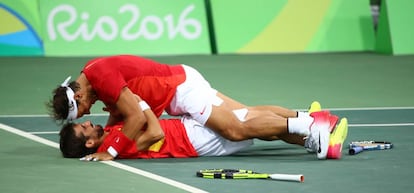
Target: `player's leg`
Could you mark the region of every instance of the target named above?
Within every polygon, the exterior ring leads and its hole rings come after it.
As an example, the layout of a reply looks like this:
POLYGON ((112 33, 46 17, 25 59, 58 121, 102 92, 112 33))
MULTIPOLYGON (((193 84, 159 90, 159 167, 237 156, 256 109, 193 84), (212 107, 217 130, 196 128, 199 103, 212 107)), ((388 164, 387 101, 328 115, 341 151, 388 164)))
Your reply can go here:
MULTIPOLYGON (((314 101, 309 108, 309 112, 301 112, 289 109, 279 106, 272 105, 252 106, 248 106, 249 114, 251 114, 250 112, 258 111, 261 112, 271 112, 279 117, 288 118, 288 130, 290 127, 290 133, 295 133, 306 134, 296 128, 302 128, 309 125, 313 120, 309 113, 315 112, 317 111, 321 111, 321 107, 318 101, 314 101)), ((234 109, 238 109, 243 108, 247 105, 242 104, 239 102, 227 96, 220 92, 217 92, 217 96, 224 101, 223 105, 227 108, 234 109)), ((256 138, 269 141, 278 139, 278 136, 256 136, 256 138)), ((255 122, 251 121, 253 124, 255 122)), ((253 117, 257 117, 256 115, 253 117)), ((336 120, 335 122, 334 124, 336 124, 336 120)))
MULTIPOLYGON (((232 111, 247 106, 218 92, 210 86, 210 84, 194 69, 185 65, 184 67, 187 77, 185 82, 177 87, 176 93, 167 111, 171 115, 177 115, 190 114, 192 118, 212 129, 229 140, 238 141, 255 138, 263 138, 271 136, 276 136, 287 132, 287 119, 269 111, 259 111, 263 114, 244 122, 239 121, 232 111)), ((297 119, 292 119, 289 123, 289 131, 293 133, 298 133, 305 134, 309 133, 309 125, 313 122, 307 119, 307 123, 303 124, 304 122, 297 119)))
MULTIPOLYGON (((257 111, 268 111, 273 112, 273 113, 282 117, 288 118, 289 117, 297 117, 298 112, 293 110, 288 109, 280 106, 272 105, 262 105, 258 106, 249 106, 249 109, 257 111)), ((217 96, 224 100, 230 109, 239 109, 244 108, 247 106, 227 96, 220 92, 219 93, 218 91, 217 96)))
POLYGON ((288 132, 287 127, 287 119, 276 115, 268 111, 257 111, 258 116, 249 119, 244 122, 239 121, 232 111, 233 110, 229 108, 225 100, 221 105, 217 106, 213 105, 211 113, 205 125, 218 133, 229 140, 238 141, 255 138, 267 138, 270 136, 277 136, 288 132))
POLYGON ((288 118, 289 117, 296 117, 298 116, 298 112, 290 109, 285 108, 280 106, 270 105, 264 105, 260 106, 252 106, 250 107, 254 110, 263 111, 270 111, 282 117, 288 118))
MULTIPOLYGON (((188 138, 192 144, 199 156, 218 156, 229 155, 239 151, 253 145, 253 139, 240 141, 231 141, 221 136, 216 132, 201 124, 189 116, 183 116, 182 121, 186 129, 188 138)), ((242 109, 241 111, 234 112, 236 116, 240 121, 244 121, 247 113, 247 110, 242 109)))
POLYGON ((282 140, 287 143, 292 144, 303 146, 304 146, 305 142, 305 136, 296 134, 292 134, 288 133, 289 134, 286 134, 278 136, 279 139, 282 140))
MULTIPOLYGON (((323 159, 327 158, 332 158, 336 159, 340 158, 338 149, 342 148, 342 144, 346 135, 344 123, 340 123, 332 135, 330 135, 331 128, 335 127, 338 117, 334 115, 332 115, 327 111, 312 111, 311 115, 314 119, 310 127, 311 132, 309 136, 305 137, 304 135, 301 135, 289 133, 281 134, 274 137, 274 138, 278 138, 288 143, 304 146, 311 152, 316 152, 319 159, 323 159)), ((254 118, 255 116, 259 116, 260 111, 249 110, 249 114, 246 117, 247 120, 254 118)))
POLYGON ((244 105, 218 92, 216 96, 221 102, 213 106, 210 114, 206 123, 206 125, 228 139, 236 141, 254 138, 258 138, 264 140, 274 140, 278 139, 278 136, 289 133, 294 133, 303 135, 307 135, 309 132, 309 128, 313 121, 313 117, 303 117, 285 118, 276 114, 272 111, 263 109, 257 110, 259 108, 251 107, 247 108, 249 112, 245 122, 241 122, 235 118, 232 111, 236 108, 244 107, 244 105))
MULTIPOLYGON (((280 116, 285 117, 291 116, 292 117, 296 117, 297 112, 282 107, 276 106, 251 106, 247 107, 247 106, 227 96, 220 92, 217 92, 217 96, 226 102, 221 105, 225 105, 228 109, 233 109, 233 113, 236 113, 236 117, 237 116, 237 112, 243 110, 241 109, 246 109, 245 116, 246 117, 242 117, 243 121, 252 119, 253 118, 260 116, 261 114, 260 112, 266 111, 267 113, 273 113, 280 116)), ((279 138, 278 136, 274 135, 270 135, 268 136, 255 137, 262 140, 269 141, 278 140, 279 138)), ((241 120, 240 116, 238 119, 241 120)), ((272 114, 267 115, 272 116, 272 114)))
MULTIPOLYGON (((259 138, 265 140, 276 140, 278 135, 282 134, 280 129, 284 129, 288 128, 288 133, 297 133, 305 135, 309 132, 309 127, 313 120, 313 118, 309 116, 309 114, 302 113, 300 117, 297 117, 297 112, 292 110, 277 106, 251 106, 247 108, 249 112, 248 117, 246 123, 245 121, 243 126, 251 129, 244 133, 239 134, 244 134, 248 137, 252 137, 259 138), (267 129, 269 132, 275 134, 272 136, 265 132, 261 132, 261 128, 267 129), (261 134, 254 133, 255 131, 261 133, 261 134), (249 134, 250 131, 253 134, 249 134)), ((223 109, 227 108, 231 110, 238 109, 246 106, 239 102, 219 92, 218 91, 216 97, 220 98, 224 102, 219 106, 223 109)))

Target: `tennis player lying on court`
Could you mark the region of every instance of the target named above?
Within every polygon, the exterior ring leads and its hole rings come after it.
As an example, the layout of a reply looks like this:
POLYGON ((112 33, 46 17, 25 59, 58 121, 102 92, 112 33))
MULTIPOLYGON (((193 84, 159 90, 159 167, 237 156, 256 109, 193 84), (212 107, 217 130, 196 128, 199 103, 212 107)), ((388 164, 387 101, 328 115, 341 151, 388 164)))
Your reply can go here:
MULTIPOLYGON (((60 148, 64 157, 73 158, 81 158, 88 161, 98 161, 111 160, 114 158, 106 151, 111 149, 112 140, 127 141, 126 149, 122 149, 118 154, 117 158, 123 159, 146 158, 182 158, 204 156, 220 156, 229 155, 253 145, 253 139, 235 142, 226 139, 207 127, 202 125, 189 116, 184 116, 180 119, 165 119, 159 120, 149 108, 145 108, 144 101, 141 101, 140 104, 147 119, 147 125, 146 129, 139 132, 134 141, 128 139, 121 131, 124 124, 121 123, 103 128, 99 125, 95 125, 88 121, 78 124, 72 123, 68 123, 64 125, 60 133, 60 148), (158 142, 149 146, 146 141, 153 141, 152 136, 162 136, 158 142)), ((342 145, 346 137, 348 127, 346 118, 343 118, 330 135, 328 151, 328 158, 339 159, 341 156, 342 145)), ((282 135, 274 136, 263 136, 258 138, 264 140, 275 140, 280 139, 288 143, 304 146, 306 143, 313 142, 313 140, 307 140, 313 136, 306 137, 296 134, 288 133, 286 128, 282 135)), ((315 117, 313 125, 329 125, 330 120, 337 118, 335 115, 331 115, 328 111, 318 111, 310 113, 315 117)), ((232 111, 242 122, 252 118, 260 114, 253 110, 245 108, 232 111)), ((315 148, 319 145, 306 144, 308 152, 316 152, 320 150, 315 148)))
MULTIPOLYGON (((140 106, 136 105, 134 94, 145 100, 158 118, 164 111, 172 116, 191 115, 193 119, 206 126, 227 139, 234 141, 239 141, 272 135, 277 136, 282 134, 281 130, 288 129, 292 133, 309 136, 309 132, 315 132, 310 139, 314 141, 313 145, 321 144, 316 155, 320 159, 326 159, 330 132, 327 132, 326 126, 320 126, 309 129, 314 119, 309 114, 288 109, 280 106, 270 105, 256 106, 257 113, 263 112, 263 114, 252 119, 242 122, 234 115, 233 110, 247 108, 248 106, 225 95, 212 87, 208 81, 195 69, 186 65, 175 65, 163 64, 143 57, 128 55, 111 56, 95 58, 87 63, 76 80, 71 82, 69 77, 53 91, 53 97, 48 104, 51 115, 58 121, 71 121, 90 113, 91 106, 98 100, 105 104, 105 110, 110 112, 106 125, 113 125, 121 121, 124 123, 122 131, 129 139, 133 140, 139 130, 144 127, 147 121, 140 106), (110 109, 116 109, 117 115, 113 114, 110 109), (275 114, 270 114, 266 111, 271 111, 275 114)), ((111 152, 114 158, 123 147, 119 144, 127 144, 119 140, 112 145, 113 149, 107 151, 111 152)), ((155 139, 151 144, 159 141, 155 139)))

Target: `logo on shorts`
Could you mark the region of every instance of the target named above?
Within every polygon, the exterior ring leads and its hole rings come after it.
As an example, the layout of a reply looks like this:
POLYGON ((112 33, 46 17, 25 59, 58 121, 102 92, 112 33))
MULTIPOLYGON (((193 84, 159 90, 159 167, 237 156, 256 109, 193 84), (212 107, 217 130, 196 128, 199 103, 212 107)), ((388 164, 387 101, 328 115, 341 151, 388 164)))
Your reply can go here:
POLYGON ((203 115, 206 109, 206 107, 205 105, 203 109, 200 113, 200 115, 203 115))

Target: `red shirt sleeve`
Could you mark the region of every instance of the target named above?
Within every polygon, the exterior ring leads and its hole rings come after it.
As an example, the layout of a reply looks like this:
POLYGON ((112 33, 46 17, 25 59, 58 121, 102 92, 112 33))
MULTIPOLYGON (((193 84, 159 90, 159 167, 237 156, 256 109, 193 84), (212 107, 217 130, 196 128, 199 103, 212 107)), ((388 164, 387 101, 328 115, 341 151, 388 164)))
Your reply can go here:
POLYGON ((136 153, 138 152, 135 141, 128 139, 122 132, 122 125, 113 125, 115 126, 110 126, 105 128, 105 131, 109 132, 107 136, 105 138, 102 144, 98 147, 97 152, 107 152, 110 147, 114 148, 117 151, 118 155, 117 157, 122 158, 134 158, 136 153), (120 143, 119 140, 124 140, 121 145, 117 145, 120 143))

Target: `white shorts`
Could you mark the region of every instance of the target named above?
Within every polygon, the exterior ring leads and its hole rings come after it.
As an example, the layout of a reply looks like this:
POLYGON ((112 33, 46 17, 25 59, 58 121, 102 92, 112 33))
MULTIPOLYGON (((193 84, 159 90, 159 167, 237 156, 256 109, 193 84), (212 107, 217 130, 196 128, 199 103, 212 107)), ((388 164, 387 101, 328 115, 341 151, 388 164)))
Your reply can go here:
MULTIPOLYGON (((220 156, 229 155, 239 151, 253 145, 253 139, 241 141, 236 142, 228 140, 224 138, 212 130, 206 127, 199 123, 195 120, 188 116, 184 116, 182 119, 182 123, 183 123, 186 129, 187 135, 189 139, 199 156, 220 156)), ((235 113, 241 120, 240 116, 244 118, 247 113, 247 109, 241 113, 235 113)))
POLYGON ((217 95, 217 90, 213 89, 200 73, 193 68, 185 65, 183 65, 186 75, 186 80, 181 84, 177 87, 176 92, 168 108, 166 108, 166 112, 170 115, 175 116, 189 115, 204 126, 211 114, 212 110, 212 105, 219 106, 223 101, 217 95))
POLYGON ((235 142, 228 140, 224 138, 210 129, 204 126, 188 116, 184 116, 182 119, 183 124, 184 124, 186 129, 187 135, 194 148, 199 156, 220 156, 229 155, 239 151, 253 145, 253 139, 235 142))

